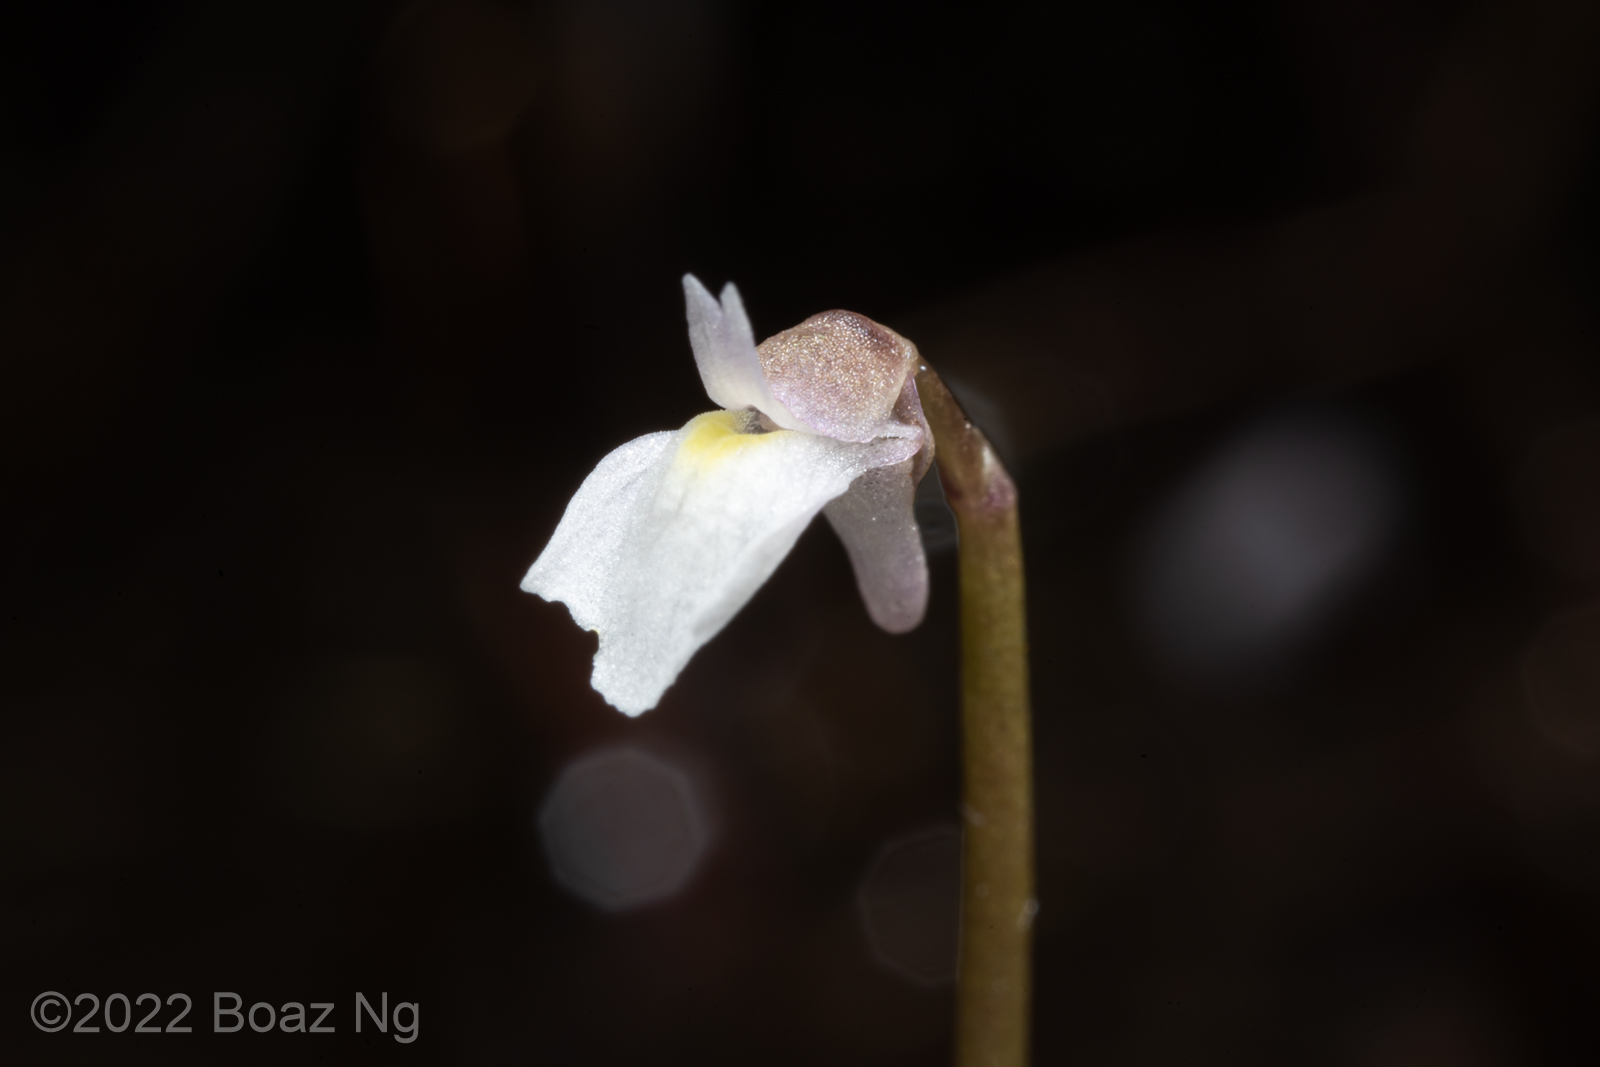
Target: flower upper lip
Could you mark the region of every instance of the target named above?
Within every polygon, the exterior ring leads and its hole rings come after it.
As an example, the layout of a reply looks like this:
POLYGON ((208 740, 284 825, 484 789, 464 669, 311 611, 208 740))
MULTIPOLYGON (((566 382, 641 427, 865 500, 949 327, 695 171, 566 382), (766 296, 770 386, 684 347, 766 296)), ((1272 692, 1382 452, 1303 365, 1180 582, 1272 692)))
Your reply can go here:
POLYGON ((756 351, 771 392, 794 414, 815 431, 837 439, 862 442, 885 436, 913 436, 921 428, 893 418, 897 401, 917 362, 916 350, 909 342, 864 316, 848 311, 834 310, 821 313, 760 343, 756 351))
POLYGON ((708 397, 726 409, 755 408, 779 427, 859 443, 886 437, 918 437, 932 447, 919 413, 909 419, 900 400, 919 360, 914 345, 866 317, 843 309, 823 312, 756 345, 738 290, 732 282, 726 284, 718 301, 692 273, 683 278, 691 343, 708 397))
POLYGON ((793 415, 773 394, 760 363, 751 327, 736 286, 732 282, 726 283, 719 302, 693 274, 686 274, 683 279, 690 339, 703 384, 710 399, 723 408, 733 410, 752 408, 760 411, 781 428, 807 432, 816 432, 793 415))

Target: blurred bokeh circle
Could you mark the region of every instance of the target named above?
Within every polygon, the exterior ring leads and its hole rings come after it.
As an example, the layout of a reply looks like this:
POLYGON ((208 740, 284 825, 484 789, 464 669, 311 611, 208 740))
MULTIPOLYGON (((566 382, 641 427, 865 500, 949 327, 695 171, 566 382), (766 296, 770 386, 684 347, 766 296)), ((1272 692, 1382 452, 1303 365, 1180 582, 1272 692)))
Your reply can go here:
POLYGON ((553 877, 583 901, 605 910, 624 910, 671 897, 690 880, 707 850, 711 837, 704 809, 689 773, 660 757, 631 746, 595 751, 569 764, 560 774, 540 809, 537 821, 553 877))
POLYGON ((1202 465, 1171 498, 1151 528, 1140 560, 1138 602, 1146 633, 1167 665, 1194 679, 1241 676, 1271 669, 1302 645, 1381 558, 1398 526, 1403 496, 1398 474, 1379 435, 1354 417, 1334 411, 1290 411, 1260 421, 1202 465))
POLYGON ((860 895, 861 914, 872 952, 881 963, 913 982, 931 985, 955 980, 958 955, 962 834, 957 826, 943 826, 899 838, 883 846, 869 871, 860 895))

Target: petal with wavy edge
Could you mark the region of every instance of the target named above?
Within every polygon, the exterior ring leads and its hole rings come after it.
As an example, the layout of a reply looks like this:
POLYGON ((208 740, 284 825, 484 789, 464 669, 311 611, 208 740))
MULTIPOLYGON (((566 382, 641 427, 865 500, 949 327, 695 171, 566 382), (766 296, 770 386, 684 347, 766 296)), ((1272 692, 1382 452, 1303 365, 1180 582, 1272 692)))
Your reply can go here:
POLYGON ((697 416, 678 432, 641 437, 608 456, 576 493, 549 544, 523 580, 522 589, 567 604, 577 624, 600 633, 591 684, 615 707, 632 716, 654 707, 696 651, 718 633, 777 567, 814 516, 868 470, 909 462, 921 441, 900 437, 859 444, 793 431, 745 433, 749 418, 732 411, 697 416))
POLYGON ((607 455, 580 486, 548 543, 522 582, 521 589, 567 604, 576 624, 586 630, 598 630, 607 616, 595 591, 604 589, 614 562, 625 553, 632 517, 641 507, 641 499, 649 492, 653 474, 677 435, 668 431, 649 434, 624 444, 607 455))
POLYGON ((719 303, 694 275, 688 273, 682 278, 691 346, 706 392, 713 402, 728 410, 757 409, 782 428, 810 433, 816 432, 800 421, 772 394, 758 356, 752 328, 735 284, 729 281, 724 287, 719 303))
POLYGON ((915 628, 925 615, 929 592, 929 575, 921 536, 913 511, 916 484, 913 478, 915 460, 908 458, 900 463, 863 472, 852 484, 849 490, 826 505, 824 513, 845 546, 870 617, 878 626, 891 633, 903 633, 915 628))

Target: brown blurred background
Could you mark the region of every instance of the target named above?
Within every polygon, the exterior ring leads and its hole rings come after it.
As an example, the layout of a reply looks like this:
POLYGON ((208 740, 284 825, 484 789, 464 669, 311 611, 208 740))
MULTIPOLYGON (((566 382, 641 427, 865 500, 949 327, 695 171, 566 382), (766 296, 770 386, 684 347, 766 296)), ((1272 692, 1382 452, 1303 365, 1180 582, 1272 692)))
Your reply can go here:
POLYGON ((950 889, 957 813, 953 556, 936 492, 924 498, 935 584, 928 622, 907 638, 872 629, 835 539, 822 523, 651 714, 626 721, 587 688, 594 638, 516 585, 586 472, 612 447, 707 409, 686 343, 678 276, 738 281, 761 337, 830 306, 859 310, 911 336, 1000 443, 1022 487, 1035 679, 1039 824, 1036 1061, 1041 1064, 1315 1064, 1390 1067, 1592 1064, 1600 1057, 1600 214, 1600 10, 1579 0, 935 5, 621 0, 206 3, 53 0, 0 13, 0 549, 0 1044, 13 1062, 939 1064, 948 1060, 950 889), (190 994, 195 1034, 40 1033, 23 1014, 38 992, 190 994), (337 1001, 337 1035, 210 1033, 213 990, 271 1003, 337 1001), (354 991, 422 1004, 417 1042, 352 1031, 354 991))

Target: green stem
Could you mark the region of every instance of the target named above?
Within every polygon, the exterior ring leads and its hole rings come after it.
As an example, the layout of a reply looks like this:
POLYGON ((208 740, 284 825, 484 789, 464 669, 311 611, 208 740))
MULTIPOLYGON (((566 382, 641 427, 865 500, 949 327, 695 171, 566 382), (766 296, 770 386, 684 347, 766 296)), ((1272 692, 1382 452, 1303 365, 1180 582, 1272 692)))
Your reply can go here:
POLYGON ((962 653, 963 814, 965 818, 960 962, 956 1027, 956 1067, 1025 1067, 1028 1061, 1031 980, 1030 935, 1034 911, 1031 743, 1023 569, 1015 485, 984 435, 970 421, 935 372, 923 362, 915 382, 933 435, 944 494, 958 521, 962 653))

